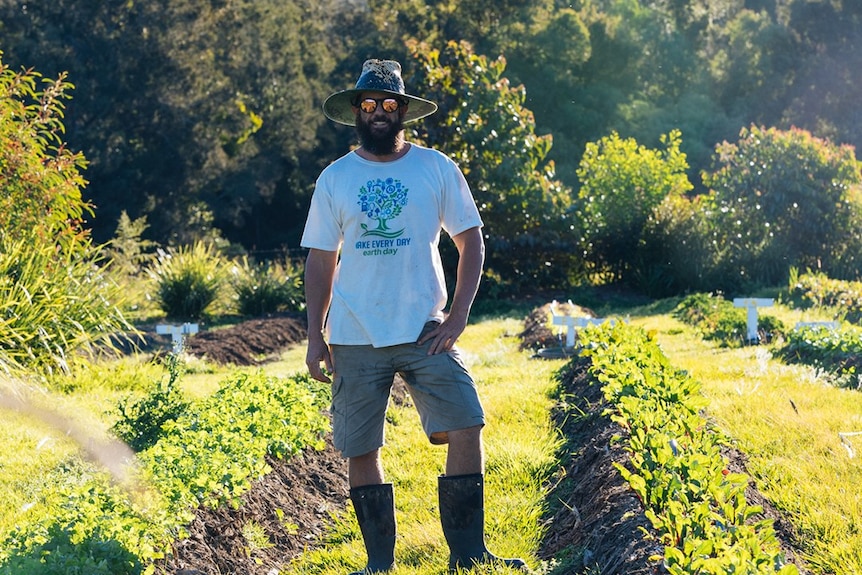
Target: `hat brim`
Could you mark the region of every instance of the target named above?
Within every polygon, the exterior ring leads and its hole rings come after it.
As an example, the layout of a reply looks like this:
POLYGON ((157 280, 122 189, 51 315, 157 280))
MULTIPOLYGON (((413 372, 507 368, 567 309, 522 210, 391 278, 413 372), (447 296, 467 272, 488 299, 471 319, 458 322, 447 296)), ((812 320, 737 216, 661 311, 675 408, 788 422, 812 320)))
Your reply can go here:
MULTIPOLYGON (((350 126, 355 126, 355 116, 352 103, 357 94, 372 91, 368 89, 348 89, 331 95, 323 102, 323 110, 326 117, 337 123, 350 126)), ((391 95, 408 101, 408 109, 403 120, 405 124, 419 120, 434 113, 438 108, 437 103, 407 94, 386 90, 372 90, 391 95)))

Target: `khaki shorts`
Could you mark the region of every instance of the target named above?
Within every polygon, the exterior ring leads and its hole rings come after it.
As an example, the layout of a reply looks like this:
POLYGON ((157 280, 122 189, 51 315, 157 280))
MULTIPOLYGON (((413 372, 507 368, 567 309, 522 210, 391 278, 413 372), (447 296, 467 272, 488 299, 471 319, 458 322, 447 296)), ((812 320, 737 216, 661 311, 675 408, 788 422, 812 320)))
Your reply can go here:
MULTIPOLYGON (((420 345, 413 343, 377 348, 367 345, 356 346, 332 345, 331 350, 335 371, 332 386, 332 403, 333 443, 345 458, 361 456, 383 446, 385 415, 395 374, 400 373, 417 408, 423 429, 431 442, 437 444, 446 443, 446 432, 485 424, 484 412, 473 380, 455 349, 445 353, 426 355, 430 342, 420 345)), ((434 329, 438 324, 431 321, 424 326, 422 335, 434 329)))

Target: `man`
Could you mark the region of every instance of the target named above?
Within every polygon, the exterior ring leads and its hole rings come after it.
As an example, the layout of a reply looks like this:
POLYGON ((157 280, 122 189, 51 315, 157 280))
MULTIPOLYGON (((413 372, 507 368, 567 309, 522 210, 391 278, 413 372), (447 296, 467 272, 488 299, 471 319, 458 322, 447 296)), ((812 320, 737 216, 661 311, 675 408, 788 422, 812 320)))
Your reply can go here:
POLYGON ((324 114, 334 122, 355 126, 361 146, 328 166, 318 178, 301 244, 309 250, 305 275, 309 337, 306 361, 311 376, 332 385, 333 442, 348 461, 350 493, 369 558, 364 573, 388 571, 394 567, 395 525, 393 487, 384 481, 380 450, 384 443, 384 420, 394 374, 402 374, 419 413, 422 426, 432 444, 448 444, 445 474, 438 479, 441 522, 450 551, 450 571, 492 561, 523 569, 523 560, 495 558, 484 544, 483 450, 481 432, 486 419, 475 386, 454 345, 465 328, 481 275, 485 255, 480 216, 462 172, 442 153, 404 141, 403 125, 435 113, 436 103, 405 93, 400 64, 390 60, 367 60, 354 88, 331 94, 323 104, 324 114), (441 229, 450 235, 459 253, 455 288, 449 312, 443 313, 448 297, 438 247, 441 229))

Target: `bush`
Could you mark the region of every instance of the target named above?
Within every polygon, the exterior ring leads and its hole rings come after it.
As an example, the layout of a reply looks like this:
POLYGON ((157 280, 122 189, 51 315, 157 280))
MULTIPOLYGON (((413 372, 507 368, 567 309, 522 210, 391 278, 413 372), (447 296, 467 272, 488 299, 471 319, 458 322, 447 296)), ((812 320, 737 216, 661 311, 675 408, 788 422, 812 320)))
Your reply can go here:
POLYGON ((302 267, 289 260, 252 263, 244 256, 239 264, 232 267, 229 281, 235 293, 237 310, 243 316, 257 316, 284 311, 301 311, 304 307, 303 278, 302 267))
POLYGON ((203 318, 208 307, 216 301, 223 283, 224 268, 222 259, 211 245, 199 241, 192 245, 173 250, 159 250, 157 260, 149 272, 157 285, 157 300, 162 310, 169 319, 184 320, 197 320, 203 318))
POLYGON ((114 337, 130 338, 136 331, 125 319, 117 306, 123 299, 116 286, 110 282, 98 264, 101 260, 99 249, 87 243, 62 247, 38 237, 17 239, 9 237, 5 230, 0 230, 0 304, 3 310, 0 320, 0 370, 11 374, 31 369, 46 374, 58 371, 68 372, 76 352, 91 351, 100 345, 115 347, 114 337))
POLYGON ((844 246, 849 242, 854 249, 858 248, 860 214, 862 207, 854 190, 862 183, 859 166, 852 147, 835 145, 798 128, 787 131, 752 126, 742 130, 736 143, 723 143, 716 147, 711 171, 703 175, 704 184, 714 191, 716 206, 713 219, 715 234, 723 254, 725 269, 741 276, 753 285, 777 286, 786 284, 791 266, 800 269, 821 269, 829 274, 833 268, 849 274, 848 266, 858 262, 858 254, 846 253, 844 246))
POLYGON ((661 280, 653 276, 650 254, 644 250, 642 238, 650 217, 666 198, 681 196, 693 188, 686 174, 688 166, 685 155, 680 151, 681 133, 675 130, 661 137, 662 150, 652 150, 640 145, 632 138, 622 139, 615 133, 587 146, 576 173, 582 185, 578 193, 579 209, 584 227, 583 246, 585 256, 594 266, 598 273, 607 275, 611 281, 623 281, 636 287, 661 286, 661 280))
MULTIPOLYGON (((705 339, 719 341, 721 345, 731 347, 747 344, 747 319, 745 309, 735 307, 732 302, 713 294, 698 293, 687 297, 673 310, 673 316, 682 321, 697 328, 702 332, 705 339)), ((758 317, 758 333, 762 341, 768 342, 787 331, 781 319, 761 314, 758 317)))
POLYGON ((862 282, 831 279, 821 272, 812 272, 805 274, 799 275, 795 269, 791 269, 788 296, 790 302, 797 307, 804 309, 816 307, 832 308, 837 316, 851 323, 859 324, 862 319, 862 282))
POLYGON ((62 140, 64 103, 71 86, 62 74, 55 82, 42 80, 41 75, 31 70, 14 73, 0 61, 0 310, 0 371, 8 373, 35 370, 44 374, 68 370, 75 353, 102 344, 112 346, 111 339, 118 331, 127 334, 134 332, 117 307, 123 300, 122 295, 100 267, 103 259, 101 247, 93 244, 80 222, 92 209, 82 198, 81 190, 86 183, 81 173, 87 162, 80 153, 73 153, 62 140))
POLYGON ((164 423, 177 419, 189 406, 177 384, 181 373, 179 357, 171 354, 167 363, 169 375, 167 381, 161 380, 157 382, 145 397, 134 403, 128 398, 123 399, 118 406, 119 418, 112 428, 113 432, 136 452, 142 451, 154 445, 160 437, 164 423))

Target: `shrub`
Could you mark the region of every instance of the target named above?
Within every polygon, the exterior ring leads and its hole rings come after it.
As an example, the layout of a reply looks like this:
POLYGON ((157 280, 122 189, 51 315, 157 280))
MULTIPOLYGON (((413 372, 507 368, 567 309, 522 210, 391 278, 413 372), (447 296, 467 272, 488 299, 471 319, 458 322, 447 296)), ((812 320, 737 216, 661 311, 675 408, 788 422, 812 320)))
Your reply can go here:
POLYGON ((229 281, 235 293, 237 310, 243 316, 258 316, 283 311, 301 311, 304 307, 303 278, 302 267, 289 260, 251 263, 245 255, 238 264, 232 267, 229 281))
POLYGON ((800 363, 813 366, 829 374, 834 385, 845 388, 858 389, 862 388, 862 335, 862 329, 854 326, 846 326, 842 329, 832 330, 822 326, 807 326, 794 330, 788 334, 785 342, 776 352, 776 356, 788 363, 800 363))
POLYGON ((811 272, 799 275, 795 269, 791 269, 788 291, 789 302, 802 309, 817 307, 832 308, 838 316, 851 323, 859 323, 862 318, 862 282, 830 279, 827 275, 821 272, 811 272))
POLYGON ((100 250, 86 242, 76 246, 60 247, 36 237, 15 239, 0 229, 0 360, 0 370, 10 373, 32 370, 46 374, 57 371, 68 372, 77 352, 92 351, 98 346, 115 347, 114 337, 130 338, 136 331, 126 320, 117 306, 122 300, 122 295, 99 266, 101 259, 100 250))
POLYGON ((0 311, 0 370, 9 373, 31 370, 47 373, 68 370, 75 353, 103 344, 112 346, 111 339, 117 332, 134 333, 117 306, 124 301, 119 291, 99 267, 103 259, 101 247, 93 244, 80 222, 92 209, 82 198, 81 190, 86 183, 81 173, 86 164, 83 155, 71 151, 62 141, 64 102, 71 87, 62 74, 56 81, 43 80, 40 74, 31 70, 14 73, 0 61, 0 311))
POLYGON ((157 299, 162 310, 168 318, 180 320, 197 320, 203 317, 208 307, 216 301, 223 282, 223 262, 213 246, 199 241, 190 246, 185 246, 175 250, 159 250, 157 259, 150 272, 157 286, 157 299))
POLYGON ((136 452, 143 451, 156 443, 161 435, 163 425, 168 421, 174 420, 186 411, 190 403, 185 400, 178 383, 181 372, 180 360, 176 355, 170 355, 167 363, 168 371, 168 378, 157 382, 145 397, 135 402, 126 397, 118 405, 119 418, 112 428, 113 432, 136 452))
MULTIPOLYGON (((737 308, 729 301, 718 295, 699 293, 688 296, 674 309, 673 314, 677 319, 695 327, 701 331, 705 339, 718 341, 722 345, 730 347, 747 344, 747 322, 746 311, 742 308, 737 308)), ((786 328, 781 320, 771 316, 760 314, 758 318, 758 331, 762 341, 769 341, 786 332, 786 328)))
POLYGON ((641 247, 644 230, 653 211, 668 197, 681 196, 693 188, 685 172, 688 167, 685 154, 680 151, 681 133, 675 130, 660 138, 665 150, 652 150, 640 145, 632 138, 622 139, 615 133, 587 146, 577 171, 581 186, 578 195, 584 230, 584 255, 594 265, 597 272, 608 275, 611 281, 625 281, 633 285, 644 282, 648 285, 657 279, 651 276, 650 256, 641 247))

